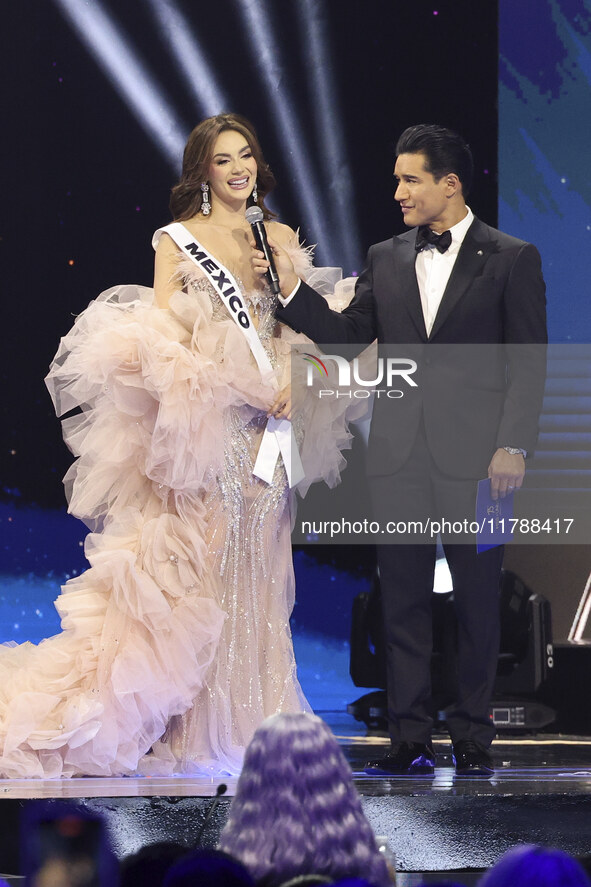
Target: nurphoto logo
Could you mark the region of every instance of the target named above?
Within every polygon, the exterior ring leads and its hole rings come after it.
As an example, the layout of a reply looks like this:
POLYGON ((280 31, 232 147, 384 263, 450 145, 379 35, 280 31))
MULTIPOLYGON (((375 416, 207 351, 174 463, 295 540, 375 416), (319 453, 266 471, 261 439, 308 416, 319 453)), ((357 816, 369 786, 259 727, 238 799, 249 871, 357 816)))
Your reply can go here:
POLYGON ((314 384, 314 370, 323 378, 329 379, 329 372, 325 362, 331 361, 336 365, 337 373, 336 388, 319 390, 319 398, 330 397, 368 398, 374 393, 378 398, 383 394, 391 398, 400 398, 404 396, 404 391, 393 387, 393 382, 404 383, 413 388, 419 387, 412 376, 417 370, 417 362, 409 358, 379 357, 371 369, 357 356, 351 362, 340 355, 323 355, 321 360, 317 355, 302 353, 302 357, 308 364, 306 376, 306 385, 311 388, 314 384), (377 388, 384 381, 387 388, 377 388), (375 378, 362 378, 369 373, 375 378))

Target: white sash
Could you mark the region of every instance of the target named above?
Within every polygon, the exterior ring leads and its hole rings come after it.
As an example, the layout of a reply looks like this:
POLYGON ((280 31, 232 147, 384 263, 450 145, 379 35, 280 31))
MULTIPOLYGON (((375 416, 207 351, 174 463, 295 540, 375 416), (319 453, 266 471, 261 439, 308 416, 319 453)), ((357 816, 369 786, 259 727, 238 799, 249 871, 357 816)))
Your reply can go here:
MULTIPOLYGON (((175 222, 159 229, 154 234, 152 244, 155 250, 161 235, 164 231, 170 236, 188 258, 192 260, 203 272, 217 292, 233 320, 246 338, 252 353, 263 376, 273 374, 273 368, 251 319, 239 287, 232 274, 197 241, 184 225, 175 222)), ((290 420, 269 417, 253 469, 253 474, 268 483, 272 482, 276 464, 280 454, 283 459, 290 487, 294 486, 305 476, 290 420)))

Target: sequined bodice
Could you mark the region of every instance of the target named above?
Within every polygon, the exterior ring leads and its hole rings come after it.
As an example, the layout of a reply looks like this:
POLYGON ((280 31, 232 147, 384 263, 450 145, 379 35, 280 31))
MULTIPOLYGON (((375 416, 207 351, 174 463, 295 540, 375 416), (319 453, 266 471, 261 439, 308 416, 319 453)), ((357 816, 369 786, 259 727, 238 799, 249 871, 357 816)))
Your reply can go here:
MULTIPOLYGON (((275 366, 275 356, 272 341, 277 325, 275 314, 277 303, 277 297, 268 289, 246 292, 241 286, 241 292, 256 327, 259 338, 273 365, 275 366)), ((197 293, 207 293, 211 301, 212 309, 211 321, 216 322, 230 321, 228 310, 212 284, 206 278, 198 278, 190 281, 190 286, 197 293)))
MULTIPOLYGON (((264 341, 272 337, 276 325, 275 312, 277 305, 277 298, 269 289, 247 292, 241 287, 241 292, 256 326, 259 337, 264 341)), ((229 320, 228 310, 212 285, 207 279, 201 278, 191 281, 191 286, 195 292, 207 292, 210 298, 212 306, 212 320, 216 322, 229 320)))

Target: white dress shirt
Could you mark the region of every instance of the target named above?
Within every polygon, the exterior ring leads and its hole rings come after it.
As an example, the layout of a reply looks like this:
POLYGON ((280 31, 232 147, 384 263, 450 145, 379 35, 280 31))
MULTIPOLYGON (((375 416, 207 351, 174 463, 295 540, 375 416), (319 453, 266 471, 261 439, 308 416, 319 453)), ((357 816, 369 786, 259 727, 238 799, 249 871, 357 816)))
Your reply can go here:
POLYGON ((430 335, 437 312, 463 240, 474 219, 472 211, 467 207, 467 214, 461 221, 449 229, 452 239, 450 246, 444 253, 440 253, 434 246, 430 245, 417 254, 415 267, 426 331, 430 335))
POLYGON ((295 286, 289 295, 285 297, 279 292, 278 298, 280 303, 285 306, 291 301, 297 292, 301 284, 301 280, 298 280, 295 286))

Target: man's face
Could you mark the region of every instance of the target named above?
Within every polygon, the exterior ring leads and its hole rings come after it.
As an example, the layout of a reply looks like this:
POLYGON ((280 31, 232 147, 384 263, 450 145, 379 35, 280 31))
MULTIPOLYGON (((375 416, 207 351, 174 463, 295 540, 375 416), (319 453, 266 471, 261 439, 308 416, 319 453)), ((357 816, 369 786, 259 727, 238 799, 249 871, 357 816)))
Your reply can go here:
POLYGON ((400 204, 405 224, 410 227, 422 225, 427 225, 437 231, 445 230, 446 221, 444 217, 449 210, 450 198, 449 182, 445 174, 437 183, 431 173, 425 170, 425 155, 421 153, 398 155, 395 166, 394 175, 397 185, 394 197, 400 204))

